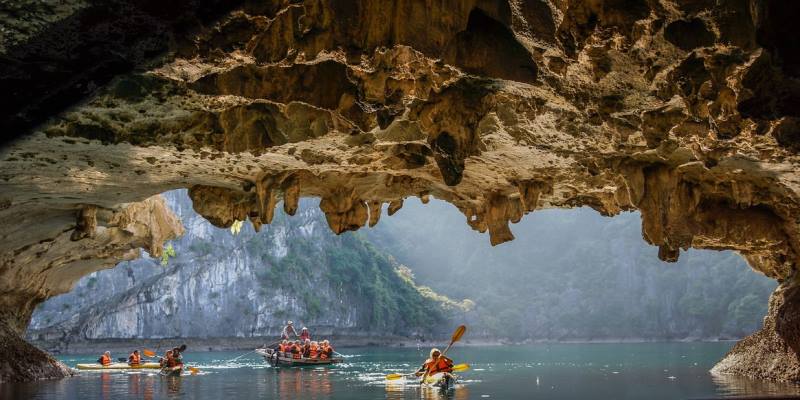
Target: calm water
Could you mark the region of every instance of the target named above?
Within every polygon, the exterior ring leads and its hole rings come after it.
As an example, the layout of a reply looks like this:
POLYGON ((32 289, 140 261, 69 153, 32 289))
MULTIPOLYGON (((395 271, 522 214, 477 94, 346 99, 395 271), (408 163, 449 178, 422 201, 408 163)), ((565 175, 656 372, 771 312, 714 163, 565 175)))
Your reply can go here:
MULTIPOLYGON (((515 347, 455 347, 450 353, 456 363, 468 362, 473 368, 461 374, 462 380, 454 391, 446 395, 402 381, 386 382, 383 377, 386 373, 412 371, 423 359, 428 349, 397 349, 359 348, 341 349, 347 356, 345 363, 329 368, 274 368, 266 365, 253 353, 231 361, 243 352, 185 353, 185 361, 202 369, 201 374, 165 379, 152 372, 83 372, 75 377, 57 381, 30 384, 0 385, 0 399, 226 399, 440 399, 685 399, 800 394, 800 387, 739 379, 712 377, 707 371, 730 347, 732 343, 650 343, 645 344, 546 344, 515 347)), ((97 355, 87 356, 65 356, 60 359, 71 366, 81 362, 93 362, 97 355)))

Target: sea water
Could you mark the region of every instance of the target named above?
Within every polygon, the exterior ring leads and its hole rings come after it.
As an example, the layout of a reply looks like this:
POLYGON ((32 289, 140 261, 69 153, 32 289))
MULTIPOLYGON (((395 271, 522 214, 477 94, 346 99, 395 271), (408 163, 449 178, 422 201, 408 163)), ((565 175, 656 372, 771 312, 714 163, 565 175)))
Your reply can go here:
MULTIPOLYGON (((800 386, 712 375, 708 371, 733 345, 729 342, 712 343, 553 344, 471 347, 456 345, 448 354, 457 363, 468 363, 472 368, 460 374, 460 382, 453 391, 443 393, 436 389, 422 388, 410 380, 386 381, 385 374, 413 372, 425 358, 429 349, 421 345, 416 348, 338 348, 345 356, 344 363, 330 367, 278 368, 269 366, 257 354, 241 352, 185 352, 184 359, 187 364, 199 368, 199 374, 179 377, 160 377, 156 371, 102 372, 83 371, 74 377, 55 381, 0 385, 0 399, 211 399, 215 400, 254 399, 688 399, 738 397, 760 397, 800 395, 800 386)), ((58 357, 68 365, 95 361, 98 355, 58 357)), ((114 359, 126 354, 113 354, 114 359)))

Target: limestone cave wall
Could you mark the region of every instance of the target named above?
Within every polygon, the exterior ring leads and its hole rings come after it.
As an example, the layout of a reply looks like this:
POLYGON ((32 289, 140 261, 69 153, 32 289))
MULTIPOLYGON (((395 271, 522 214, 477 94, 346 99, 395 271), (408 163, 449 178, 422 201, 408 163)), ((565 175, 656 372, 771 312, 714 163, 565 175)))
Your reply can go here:
MULTIPOLYGON (((589 206, 608 217, 633 208, 642 212, 644 240, 659 247, 659 258, 675 261, 687 247, 738 250, 754 268, 793 289, 798 262, 798 239, 800 55, 794 26, 800 5, 780 0, 543 0, 471 1, 288 0, 232 2, 194 9, 184 1, 167 13, 155 12, 150 1, 119 1, 137 13, 112 13, 107 22, 86 17, 108 5, 77 1, 59 17, 18 33, 16 44, 4 46, 0 76, 17 96, 8 119, 18 138, 0 150, 0 303, 14 315, 4 317, 17 332, 25 328, 33 305, 68 288, 82 275, 130 256, 140 246, 157 255, 160 242, 181 232, 177 223, 151 196, 174 188, 189 188, 195 210, 219 228, 247 218, 256 226, 269 223, 280 198, 287 214, 295 213, 299 197, 317 196, 330 228, 338 233, 378 223, 381 205, 388 203, 391 216, 409 196, 442 198, 461 210, 469 227, 490 234, 492 245, 514 239, 508 224, 539 208, 589 206), (101 68, 110 53, 121 68, 101 68), (46 46, 61 31, 59 51, 46 46), (94 33, 88 35, 62 35, 73 31, 94 33), (98 70, 82 68, 96 61, 98 70)), ((741 343, 726 360, 751 350, 756 355, 718 366, 717 371, 747 374, 768 355, 786 366, 798 361, 793 318, 780 330, 767 318, 762 332, 741 343), (768 337, 777 345, 757 347, 768 337)), ((800 380, 793 368, 751 374, 766 378, 800 380)), ((778 293, 784 306, 771 307, 770 317, 796 302, 778 293)))

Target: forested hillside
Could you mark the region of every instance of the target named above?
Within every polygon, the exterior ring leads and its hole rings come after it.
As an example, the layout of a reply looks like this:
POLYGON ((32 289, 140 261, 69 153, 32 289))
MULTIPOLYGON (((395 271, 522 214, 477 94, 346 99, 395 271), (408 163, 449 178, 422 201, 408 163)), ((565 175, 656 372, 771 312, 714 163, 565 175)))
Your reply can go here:
POLYGON ((454 298, 468 298, 476 302, 475 312, 469 315, 475 333, 519 339, 547 340, 664 339, 708 339, 741 337, 758 329, 766 312, 767 300, 776 283, 751 269, 737 253, 693 250, 682 253, 677 263, 662 262, 657 257, 657 248, 649 245, 642 239, 639 213, 627 213, 611 218, 601 216, 591 209, 540 210, 524 217, 520 223, 511 226, 516 240, 494 247, 489 246, 488 236, 469 230, 464 217, 452 206, 435 200, 426 205, 409 198, 401 210, 391 218, 383 218, 376 228, 365 232, 369 239, 413 270, 419 283, 431 286, 441 293, 454 298))

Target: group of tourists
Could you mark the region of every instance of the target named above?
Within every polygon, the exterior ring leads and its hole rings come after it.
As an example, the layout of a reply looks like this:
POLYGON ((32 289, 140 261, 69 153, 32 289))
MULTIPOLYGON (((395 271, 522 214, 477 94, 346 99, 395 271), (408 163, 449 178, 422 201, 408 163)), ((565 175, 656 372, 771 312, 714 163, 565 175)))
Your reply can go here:
POLYGON ((312 341, 308 327, 302 327, 300 334, 296 332, 292 321, 288 321, 282 332, 281 337, 281 341, 277 346, 276 350, 285 353, 289 353, 293 359, 301 359, 301 358, 326 360, 332 358, 335 351, 328 340, 316 341, 312 341), (291 334, 296 338, 293 342, 291 339, 291 334))
MULTIPOLYGON (((170 368, 183 365, 182 354, 186 349, 186 345, 185 344, 167 351, 163 357, 159 358, 159 364, 162 368, 166 367, 170 368)), ((127 364, 132 367, 137 367, 142 365, 142 359, 139 350, 134 350, 128 357, 127 364)), ((105 351, 97 361, 97 362, 103 366, 110 366, 113 362, 110 351, 105 351)), ((153 357, 156 354, 152 354, 153 357)), ((122 362, 124 359, 120 359, 122 362)))

